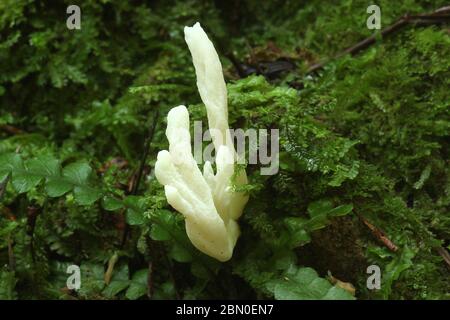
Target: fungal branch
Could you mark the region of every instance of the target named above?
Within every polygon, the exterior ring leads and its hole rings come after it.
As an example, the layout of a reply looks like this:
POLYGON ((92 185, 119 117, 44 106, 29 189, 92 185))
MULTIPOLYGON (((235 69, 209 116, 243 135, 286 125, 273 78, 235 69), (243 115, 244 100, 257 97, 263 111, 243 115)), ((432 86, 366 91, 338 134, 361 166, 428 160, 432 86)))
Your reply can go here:
MULTIPOLYGON (((202 100, 206 107, 210 134, 216 151, 216 173, 209 161, 205 162, 202 174, 192 154, 189 127, 189 114, 185 106, 174 107, 168 112, 166 135, 169 142, 169 150, 159 151, 155 168, 156 177, 160 183, 164 185, 165 193, 168 203, 185 217, 186 231, 188 236, 195 247, 206 254, 220 261, 230 260, 240 232, 237 220, 241 215, 248 200, 247 194, 232 191, 231 179, 234 174, 234 167, 237 157, 229 131, 228 120, 227 92, 220 61, 216 50, 198 22, 192 27, 184 27, 185 39, 191 53, 196 73, 198 90, 202 100)), ((242 170, 236 178, 236 184, 241 185, 248 183, 246 173, 242 170)))

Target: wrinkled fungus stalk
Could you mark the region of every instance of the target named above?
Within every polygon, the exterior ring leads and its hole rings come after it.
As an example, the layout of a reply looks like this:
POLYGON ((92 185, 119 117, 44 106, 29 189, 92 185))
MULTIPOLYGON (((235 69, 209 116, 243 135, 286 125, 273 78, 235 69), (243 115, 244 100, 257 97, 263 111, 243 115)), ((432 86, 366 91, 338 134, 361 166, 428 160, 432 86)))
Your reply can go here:
MULTIPOLYGON (((230 134, 228 124, 227 92, 220 61, 216 50, 198 22, 192 27, 184 27, 185 39, 191 53, 196 73, 198 90, 207 111, 209 129, 216 152, 216 174, 209 160, 205 162, 202 175, 192 154, 189 127, 189 114, 186 107, 182 105, 171 109, 168 113, 166 135, 169 142, 169 150, 159 151, 155 168, 155 173, 159 182, 164 185, 167 201, 173 208, 183 214, 185 220, 187 235, 195 247, 206 254, 221 261, 228 261, 232 256, 234 247, 240 232, 236 221, 241 215, 249 197, 243 193, 234 192, 231 187, 231 178, 234 173, 234 164, 237 157, 230 134)), ((236 178, 236 184, 241 185, 248 183, 246 173, 242 170, 236 178)))

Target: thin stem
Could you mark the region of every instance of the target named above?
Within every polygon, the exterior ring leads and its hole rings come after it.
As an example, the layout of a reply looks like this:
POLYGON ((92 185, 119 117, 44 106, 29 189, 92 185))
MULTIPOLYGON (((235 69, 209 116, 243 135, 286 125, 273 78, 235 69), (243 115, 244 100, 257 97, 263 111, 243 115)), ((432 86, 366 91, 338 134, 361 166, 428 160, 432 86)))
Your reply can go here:
MULTIPOLYGON (((132 195, 136 195, 139 189, 140 181, 141 181, 146 161, 151 149, 151 143, 153 139, 154 133, 156 129, 159 116, 159 111, 157 108, 154 113, 153 120, 152 124, 149 129, 144 143, 144 148, 140 162, 139 169, 138 169, 136 178, 132 186, 130 193, 132 195)), ((126 223, 120 247, 122 248, 124 247, 130 231, 130 227, 126 223)))

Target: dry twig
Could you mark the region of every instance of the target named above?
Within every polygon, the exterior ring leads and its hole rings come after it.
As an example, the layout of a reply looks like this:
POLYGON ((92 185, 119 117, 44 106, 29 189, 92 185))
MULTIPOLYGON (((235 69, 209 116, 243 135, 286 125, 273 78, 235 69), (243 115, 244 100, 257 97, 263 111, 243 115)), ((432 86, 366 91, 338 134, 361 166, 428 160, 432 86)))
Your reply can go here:
POLYGON ((359 218, 369 229, 373 235, 389 249, 394 252, 398 251, 398 247, 387 237, 383 231, 369 222, 364 217, 359 214, 357 214, 359 218))
MULTIPOLYGON (((450 6, 446 6, 438 9, 431 13, 426 14, 412 15, 406 14, 389 26, 381 30, 380 33, 381 37, 384 38, 398 31, 407 25, 412 24, 421 25, 425 25, 448 22, 450 21, 450 6)), ((353 55, 370 46, 376 42, 377 36, 376 34, 368 37, 363 40, 339 53, 332 58, 315 64, 308 69, 307 73, 312 73, 324 67, 328 63, 333 60, 341 57, 347 54, 353 55)))
POLYGON ((444 248, 442 247, 438 247, 436 248, 438 252, 442 257, 447 264, 447 265, 450 269, 450 255, 448 251, 444 248))

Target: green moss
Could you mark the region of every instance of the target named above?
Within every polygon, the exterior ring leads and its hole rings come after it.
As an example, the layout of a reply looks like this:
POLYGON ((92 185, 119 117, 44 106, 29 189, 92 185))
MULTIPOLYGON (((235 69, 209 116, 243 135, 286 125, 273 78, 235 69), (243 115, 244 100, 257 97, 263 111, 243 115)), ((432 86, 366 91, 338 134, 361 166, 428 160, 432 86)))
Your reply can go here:
MULTIPOLYGON (((7 266, 0 270, 0 298, 72 299, 146 298, 146 284, 143 280, 150 260, 153 264, 153 298, 258 298, 309 297, 282 280, 287 276, 301 284, 313 280, 327 288, 326 273, 355 285, 357 299, 449 299, 450 285, 448 268, 436 248, 448 248, 450 239, 450 142, 450 37, 446 25, 406 27, 355 56, 341 56, 312 76, 304 73, 311 64, 330 57, 373 33, 365 27, 367 1, 333 1, 326 5, 318 1, 243 1, 211 2, 190 0, 157 2, 83 1, 81 31, 67 31, 64 20, 65 6, 48 1, 2 1, 0 7, 0 184, 9 176, 0 206, 0 265, 7 266), (163 190, 152 173, 157 151, 167 147, 164 117, 172 106, 187 104, 193 120, 205 119, 205 111, 195 87, 195 74, 181 28, 200 20, 218 49, 228 78, 230 127, 280 130, 280 172, 275 176, 260 176, 260 165, 246 165, 250 184, 244 187, 251 197, 240 222, 242 233, 231 261, 223 265, 197 251, 187 239, 182 218, 167 205, 163 190), (292 61, 296 67, 269 79, 256 74, 240 79, 229 56, 251 68, 280 58, 292 61), (130 195, 130 186, 136 177, 149 127, 157 121, 138 194, 130 195), (81 292, 64 291, 67 265, 78 264, 86 274, 81 292), (373 291, 366 288, 367 266, 377 264, 382 270, 382 289, 373 291), (388 249, 357 216, 378 227, 399 249, 395 252, 388 249), (111 257, 117 257, 109 286, 103 279, 111 257), (72 182, 62 179, 65 168, 72 168, 72 182)), ((428 13, 444 5, 444 1, 402 1, 377 1, 382 10, 382 23, 384 27, 406 13, 428 13)))

